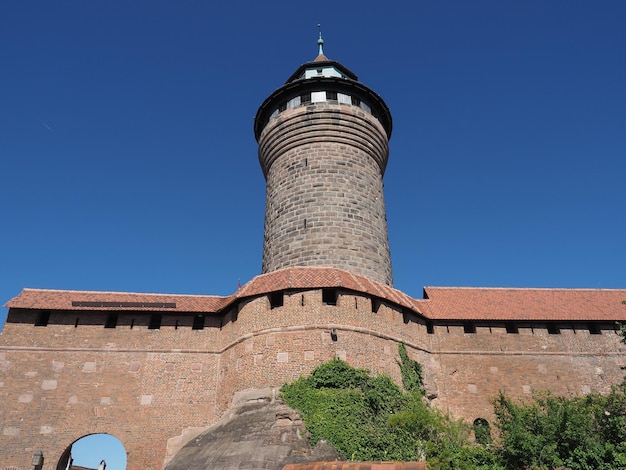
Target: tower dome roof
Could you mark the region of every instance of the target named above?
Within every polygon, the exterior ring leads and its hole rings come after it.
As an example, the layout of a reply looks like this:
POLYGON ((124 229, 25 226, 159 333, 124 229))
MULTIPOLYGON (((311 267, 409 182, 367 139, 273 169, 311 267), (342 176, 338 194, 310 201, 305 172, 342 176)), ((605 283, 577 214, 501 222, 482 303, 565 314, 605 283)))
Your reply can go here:
POLYGON ((368 109, 379 121, 385 130, 388 140, 391 136, 392 126, 392 118, 389 108, 378 94, 358 81, 358 76, 344 65, 336 61, 328 59, 322 50, 323 41, 320 34, 318 41, 319 52, 316 58, 299 66, 286 81, 284 85, 273 92, 260 106, 255 117, 254 126, 255 137, 258 140, 263 129, 274 112, 286 102, 303 93, 319 91, 328 91, 345 94, 356 99, 356 102, 363 102, 367 104, 368 109))

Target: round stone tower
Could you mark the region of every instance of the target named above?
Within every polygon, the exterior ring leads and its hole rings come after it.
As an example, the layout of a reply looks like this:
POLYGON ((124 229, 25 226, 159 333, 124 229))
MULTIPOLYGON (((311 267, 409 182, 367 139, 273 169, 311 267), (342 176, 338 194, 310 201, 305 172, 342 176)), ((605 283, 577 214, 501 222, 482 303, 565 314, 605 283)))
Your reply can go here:
POLYGON ((327 59, 322 50, 323 40, 319 35, 319 54, 314 61, 303 64, 291 75, 285 84, 269 96, 260 107, 255 117, 254 128, 259 147, 259 158, 266 180, 266 208, 262 273, 295 266, 324 266, 346 270, 392 286, 392 275, 382 181, 388 158, 388 143, 392 128, 392 119, 387 105, 376 93, 359 82, 356 75, 340 63, 327 59))

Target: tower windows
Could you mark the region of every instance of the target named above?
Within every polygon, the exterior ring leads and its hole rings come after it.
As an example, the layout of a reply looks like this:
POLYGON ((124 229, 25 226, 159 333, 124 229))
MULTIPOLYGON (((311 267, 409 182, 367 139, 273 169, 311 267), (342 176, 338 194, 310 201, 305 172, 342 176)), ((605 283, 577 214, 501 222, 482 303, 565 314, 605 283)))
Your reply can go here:
POLYGON ((286 107, 288 109, 292 109, 297 107, 301 105, 301 96, 296 96, 288 101, 286 107))
POLYGON ((294 109, 312 103, 317 103, 326 102, 350 105, 358 107, 379 119, 377 115, 373 113, 370 106, 357 97, 335 91, 315 91, 301 94, 279 104, 269 116, 268 122, 278 117, 279 114, 289 109, 294 109))
POLYGON ((327 99, 325 91, 314 91, 316 92, 311 92, 311 97, 310 101, 314 103, 319 102, 323 102, 327 99))
POLYGON ((340 104, 344 104, 351 105, 352 103, 352 99, 350 95, 348 95, 341 93, 337 93, 337 99, 339 103, 340 104))
POLYGON ((506 332, 510 334, 518 334, 518 328, 516 324, 512 322, 509 322, 505 323, 506 332))

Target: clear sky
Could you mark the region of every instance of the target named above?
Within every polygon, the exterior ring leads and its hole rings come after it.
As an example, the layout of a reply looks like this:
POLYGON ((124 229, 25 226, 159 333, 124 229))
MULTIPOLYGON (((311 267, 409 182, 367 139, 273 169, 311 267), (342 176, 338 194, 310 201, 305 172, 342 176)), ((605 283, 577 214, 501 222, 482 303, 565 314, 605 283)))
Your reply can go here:
MULTIPOLYGON (((316 58, 317 22, 322 24, 326 56, 344 64, 389 104, 394 120, 390 159, 384 181, 395 287, 421 298, 423 285, 626 288, 626 4, 623 0, 451 1, 227 1, 41 2, 6 0, 0 2, 0 161, 1 165, 0 296, 3 304, 25 287, 64 289, 228 295, 261 272, 265 188, 252 128, 257 106, 301 64, 316 58)), ((7 309, 0 309, 1 325, 7 309)))

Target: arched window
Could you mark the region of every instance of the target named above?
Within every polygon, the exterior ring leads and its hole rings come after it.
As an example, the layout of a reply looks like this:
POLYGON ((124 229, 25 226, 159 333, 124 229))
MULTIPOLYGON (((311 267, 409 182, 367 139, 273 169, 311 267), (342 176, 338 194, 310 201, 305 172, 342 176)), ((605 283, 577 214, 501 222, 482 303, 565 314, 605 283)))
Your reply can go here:
POLYGON ((491 439, 490 426, 487 420, 483 418, 476 418, 473 423, 473 429, 476 443, 482 445, 486 445, 491 443, 491 439))

